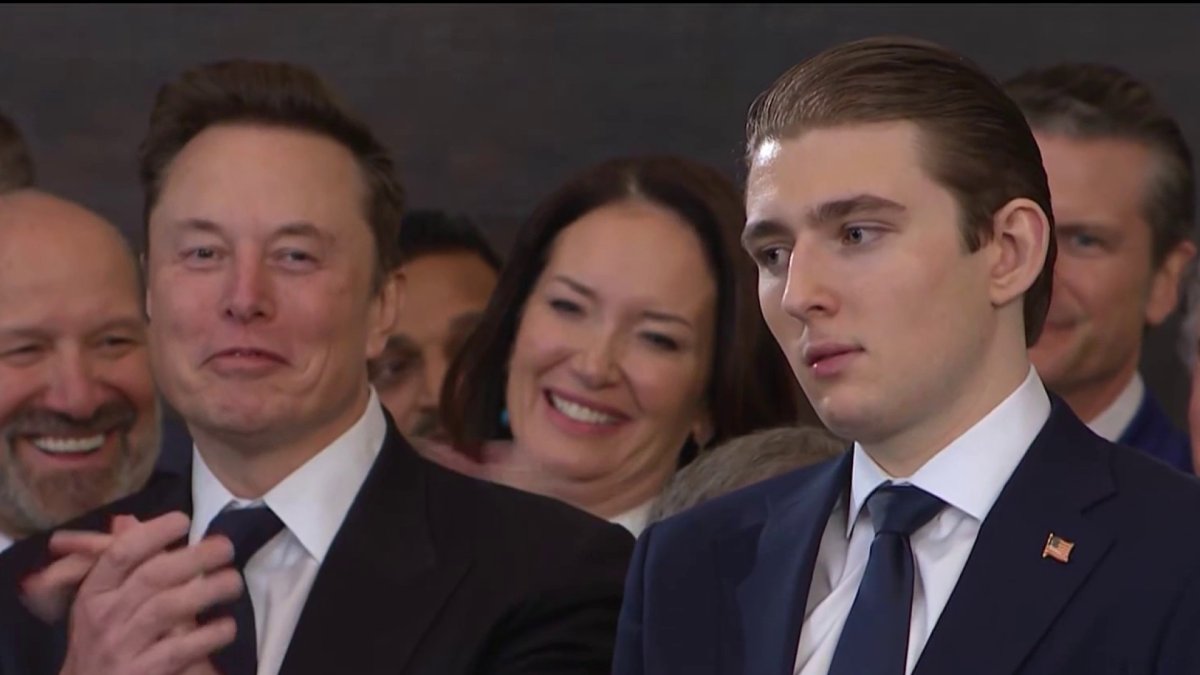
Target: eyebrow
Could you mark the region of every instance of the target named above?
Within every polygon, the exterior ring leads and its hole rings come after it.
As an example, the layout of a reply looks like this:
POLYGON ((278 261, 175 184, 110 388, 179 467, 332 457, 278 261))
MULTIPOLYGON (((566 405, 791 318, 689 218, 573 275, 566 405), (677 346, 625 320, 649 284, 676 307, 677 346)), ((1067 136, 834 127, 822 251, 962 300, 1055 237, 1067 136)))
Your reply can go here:
POLYGON ((105 322, 91 333, 101 333, 114 330, 126 330, 134 332, 143 332, 146 328, 144 321, 139 318, 131 317, 118 317, 105 322))
POLYGON ((467 333, 474 329, 482 319, 483 315, 483 311, 467 311, 456 316, 450 321, 449 328, 449 332, 456 333, 467 333))
MULTIPOLYGON (((96 328, 88 331, 88 336, 95 335, 114 330, 127 330, 133 332, 144 332, 145 324, 141 319, 132 317, 119 317, 105 322, 96 328)), ((18 326, 10 328, 0 328, 0 337, 9 338, 42 340, 51 337, 52 333, 35 326, 18 326)))
POLYGON ((867 212, 887 211, 901 213, 907 210, 902 204, 876 195, 865 193, 846 198, 833 200, 822 203, 811 209, 807 217, 808 221, 820 224, 843 219, 852 215, 867 212))
MULTIPOLYGON (((890 199, 867 193, 827 201, 810 208, 805 217, 805 221, 818 225, 838 221, 857 214, 876 212, 885 212, 902 213, 907 211, 905 206, 890 199)), ((749 222, 743 232, 741 239, 743 247, 750 248, 752 241, 790 234, 790 229, 778 221, 770 219, 749 222)))
MULTIPOLYGON (((693 328, 692 323, 680 315, 654 310, 645 310, 641 313, 642 317, 652 320, 679 324, 689 328, 693 328)), ((552 280, 558 281, 568 286, 578 293, 594 301, 598 299, 596 292, 589 287, 564 275, 559 274, 552 277, 552 280)))
POLYGON ((1055 222, 1055 231, 1070 230, 1103 231, 1117 231, 1120 229, 1113 225, 1099 221, 1085 220, 1073 220, 1069 221, 1055 222))

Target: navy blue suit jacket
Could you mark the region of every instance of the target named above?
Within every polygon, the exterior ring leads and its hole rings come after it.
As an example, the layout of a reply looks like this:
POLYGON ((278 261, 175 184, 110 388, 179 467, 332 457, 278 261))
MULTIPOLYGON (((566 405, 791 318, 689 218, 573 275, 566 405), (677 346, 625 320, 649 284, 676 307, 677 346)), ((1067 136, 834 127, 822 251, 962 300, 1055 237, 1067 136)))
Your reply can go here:
POLYGON ((1119 438, 1118 442, 1144 451, 1178 469, 1187 473, 1193 473, 1190 442, 1188 436, 1178 429, 1147 389, 1133 419, 1119 438))
MULTIPOLYGON (((1200 481, 1172 470, 1134 450, 1106 442, 1089 431, 1059 399, 1053 399, 1052 415, 1015 471, 983 523, 965 568, 916 666, 914 675, 1097 675, 1120 674, 1195 675, 1200 672, 1200 481), (1076 544, 1066 564, 1041 555, 1050 532, 1076 544)), ((836 500, 848 487, 852 454, 741 490, 650 527, 639 540, 630 570, 618 633, 616 675, 728 674, 791 675, 812 574, 822 534, 836 500)))

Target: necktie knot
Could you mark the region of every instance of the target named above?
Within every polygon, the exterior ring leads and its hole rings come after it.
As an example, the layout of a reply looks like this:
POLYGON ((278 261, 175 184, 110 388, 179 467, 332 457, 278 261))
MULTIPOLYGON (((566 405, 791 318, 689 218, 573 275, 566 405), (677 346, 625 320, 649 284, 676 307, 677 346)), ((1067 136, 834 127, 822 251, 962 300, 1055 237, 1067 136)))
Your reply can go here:
POLYGON ((876 489, 867 499, 876 534, 889 533, 907 537, 927 523, 945 507, 945 501, 915 486, 887 484, 876 489))
POLYGON ((227 509, 216 516, 207 528, 206 535, 219 534, 226 537, 232 542, 234 549, 234 566, 241 572, 249 560, 260 548, 282 530, 284 524, 267 505, 246 508, 227 509))

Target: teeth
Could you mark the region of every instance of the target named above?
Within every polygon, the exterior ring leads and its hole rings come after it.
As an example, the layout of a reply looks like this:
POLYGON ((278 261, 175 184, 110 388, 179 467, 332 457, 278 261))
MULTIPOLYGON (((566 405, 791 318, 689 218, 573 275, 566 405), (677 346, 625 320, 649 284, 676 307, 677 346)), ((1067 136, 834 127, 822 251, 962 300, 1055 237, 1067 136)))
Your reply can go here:
POLYGON ((616 422, 618 418, 576 403, 565 400, 551 394, 550 399, 553 405, 557 410, 573 420, 591 424, 611 424, 616 422))
POLYGON ((99 448, 104 443, 104 433, 89 437, 75 438, 37 437, 30 440, 36 447, 45 452, 55 454, 73 454, 90 452, 99 448))

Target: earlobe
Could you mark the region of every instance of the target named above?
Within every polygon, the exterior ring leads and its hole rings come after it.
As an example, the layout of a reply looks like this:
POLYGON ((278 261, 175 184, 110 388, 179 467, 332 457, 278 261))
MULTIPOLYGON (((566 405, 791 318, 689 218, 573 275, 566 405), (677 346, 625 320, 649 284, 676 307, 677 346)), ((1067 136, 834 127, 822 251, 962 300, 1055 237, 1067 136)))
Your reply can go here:
POLYGON ((1196 253, 1196 246, 1190 241, 1184 240, 1169 251, 1154 273, 1149 291, 1145 314, 1145 322, 1152 327, 1162 323, 1176 307, 1179 301, 1180 289, 1184 275, 1196 253))
POLYGON ((693 426, 691 431, 691 435, 698 448, 704 448, 710 443, 715 433, 709 412, 706 406, 693 426))
POLYGON ((1025 198, 1011 200, 994 215, 992 240, 988 244, 993 250, 990 272, 991 299, 994 306, 1001 306, 1021 297, 1033 284, 1046 264, 1050 241, 1050 226, 1048 217, 1037 203, 1025 198))

